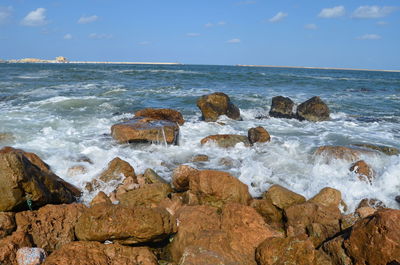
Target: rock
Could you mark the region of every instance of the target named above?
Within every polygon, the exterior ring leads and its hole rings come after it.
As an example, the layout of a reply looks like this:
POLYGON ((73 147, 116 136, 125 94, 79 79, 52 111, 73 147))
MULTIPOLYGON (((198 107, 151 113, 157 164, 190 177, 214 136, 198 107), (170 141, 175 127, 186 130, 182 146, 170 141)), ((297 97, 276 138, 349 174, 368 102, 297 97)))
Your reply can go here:
POLYGON ((356 213, 361 217, 359 218, 364 218, 373 214, 377 211, 377 210, 371 207, 358 207, 360 208, 356 209, 356 213))
POLYGON ((343 215, 342 216, 340 221, 340 225, 341 231, 343 231, 349 228, 355 224, 355 223, 361 219, 359 215, 356 213, 349 213, 351 214, 343 215))
POLYGON ((149 168, 147 169, 146 169, 143 175, 143 176, 145 179, 146 183, 150 184, 157 183, 162 183, 167 184, 168 182, 161 177, 153 170, 149 168))
POLYGON ((46 164, 36 156, 37 161, 33 160, 31 156, 32 161, 26 156, 22 150, 7 147, 0 150, 0 211, 12 211, 28 209, 28 204, 32 203, 32 207, 39 207, 49 203, 57 204, 62 203, 70 203, 75 201, 75 196, 80 194, 79 189, 66 182, 50 171, 46 164))
POLYGON ((183 207, 183 200, 179 195, 173 194, 172 193, 171 198, 166 198, 160 202, 156 207, 163 208, 168 211, 171 215, 172 216, 174 216, 179 209, 183 207))
POLYGON ((372 198, 366 198, 361 200, 356 209, 363 207, 371 207, 375 209, 383 209, 388 207, 380 200, 372 198))
POLYGON ((18 227, 18 231, 23 231, 32 237, 33 243, 38 247, 43 248, 46 252, 50 253, 64 245, 75 240, 74 229, 76 223, 81 214, 83 213, 86 208, 83 204, 66 204, 62 205, 47 205, 36 211, 30 211, 20 212, 16 214, 16 222, 18 227))
POLYGON ((134 207, 138 206, 149 207, 155 207, 170 194, 172 190, 169 184, 161 183, 155 183, 153 184, 147 184, 137 189, 135 189, 119 195, 117 193, 117 199, 121 205, 128 207, 134 207))
POLYGON ((198 99, 197 104, 202 113, 202 119, 208 122, 212 121, 216 121, 220 115, 225 115, 232 119, 236 120, 240 120, 240 110, 235 105, 231 103, 230 99, 227 95, 223 93, 219 92, 203 96, 198 99))
POLYGON ((150 118, 157 120, 164 120, 178 123, 179 125, 183 125, 185 121, 183 118, 182 114, 178 111, 171 109, 160 109, 146 108, 135 112, 135 116, 137 117, 141 117, 150 118))
POLYGON ((211 205, 215 207, 220 207, 224 204, 231 202, 234 202, 247 205, 250 201, 251 197, 248 191, 248 186, 241 182, 235 177, 226 172, 210 170, 202 170, 198 174, 194 174, 189 180, 189 191, 196 197, 200 204, 204 204, 211 205))
POLYGON ((83 242, 73 242, 64 246, 60 249, 52 253, 45 261, 42 265, 107 265, 105 264, 114 265, 157 265, 158 263, 156 258, 152 252, 146 247, 130 247, 117 244, 102 244, 98 242, 83 242))
POLYGON ((158 120, 149 118, 135 118, 128 121, 116 124, 111 127, 111 133, 112 137, 120 143, 139 143, 143 142, 160 143, 177 144, 179 135, 179 126, 174 122, 162 120, 158 120))
POLYGON ((372 154, 373 152, 364 151, 347 147, 341 146, 322 146, 318 148, 317 148, 315 152, 314 153, 315 156, 318 156, 324 158, 326 163, 330 162, 333 159, 340 159, 352 162, 359 160, 361 154, 372 154))
POLYGON ((282 118, 294 118, 293 108, 294 106, 294 102, 289 98, 287 97, 277 96, 272 98, 272 102, 271 107, 269 114, 271 117, 282 118))
POLYGON ((173 172, 172 179, 172 184, 174 188, 178 191, 185 191, 189 189, 189 179, 193 176, 197 175, 200 171, 196 169, 186 165, 180 165, 180 166, 176 168, 173 172))
POLYGON ((342 202, 341 192, 339 190, 328 187, 322 189, 319 193, 309 200, 309 202, 316 203, 323 205, 327 207, 333 207, 337 208, 342 202))
POLYGON ((253 199, 250 205, 252 207, 263 217, 266 223, 275 228, 280 229, 283 227, 282 212, 277 207, 273 205, 272 201, 268 198, 269 199, 253 199))
POLYGON ((0 212, 0 239, 1 239, 11 234, 16 228, 15 217, 15 213, 11 212, 0 212))
POLYGON ((43 249, 39 248, 34 248, 25 247, 18 249, 16 257, 18 264, 19 265, 38 265, 42 264, 46 257, 46 253, 43 249))
POLYGON ((396 196, 395 199, 396 202, 400 203, 400 195, 398 196, 396 196))
POLYGON ((305 197, 289 190, 279 185, 274 184, 270 187, 267 192, 264 193, 263 198, 271 201, 273 205, 274 205, 280 209, 284 209, 292 205, 298 204, 302 203, 306 201, 305 197))
POLYGON ((209 157, 206 155, 197 155, 193 157, 192 156, 191 162, 205 162, 209 161, 209 157))
POLYGON ((226 265, 224 264, 235 265, 242 265, 242 263, 238 262, 232 260, 226 255, 227 251, 222 251, 225 252, 221 254, 213 250, 208 250, 203 247, 195 246, 186 247, 180 260, 178 265, 206 265, 221 264, 226 265))
POLYGON ((229 134, 224 134, 222 135, 211 135, 206 137, 201 140, 201 144, 203 145, 210 142, 214 142, 220 147, 225 148, 234 147, 237 143, 242 143, 246 146, 250 146, 250 142, 248 138, 245 136, 229 134))
POLYGON ((378 151, 387 155, 399 155, 400 153, 399 149, 392 147, 387 146, 370 144, 364 143, 360 143, 358 144, 353 144, 356 146, 370 149, 378 151))
POLYGON ((315 96, 304 102, 297 107, 296 117, 300 120, 306 120, 314 122, 330 120, 329 119, 330 112, 328 107, 320 98, 315 96))
POLYGON ((112 204, 112 203, 109 197, 102 191, 100 191, 93 199, 90 203, 90 207, 93 207, 94 205, 103 203, 108 204, 112 204))
POLYGON ((113 180, 120 180, 124 178, 131 177, 131 179, 132 177, 137 184, 137 180, 134 169, 129 163, 123 160, 118 157, 117 157, 110 161, 107 168, 104 172, 103 171, 99 177, 99 179, 105 182, 109 182, 113 180))
POLYGON ((107 240, 112 240, 124 244, 133 244, 145 242, 156 242, 165 239, 168 235, 172 233, 173 226, 170 214, 166 210, 154 208, 154 209, 139 207, 131 208, 119 205, 96 204, 91 208, 87 209, 80 217, 75 227, 75 233, 78 239, 82 241, 98 241, 103 242, 107 240))
POLYGON ((264 128, 260 126, 257 127, 253 128, 252 128, 248 130, 248 138, 251 144, 253 144, 257 142, 269 142, 270 140, 270 136, 267 130, 264 128))
POLYGON ((365 181, 369 183, 372 183, 372 181, 374 178, 374 173, 372 169, 365 161, 361 160, 359 160, 352 165, 349 170, 358 174, 358 178, 363 181, 365 181))
POLYGON ((71 167, 70 167, 67 172, 67 176, 72 177, 73 177, 77 176, 82 175, 88 172, 85 166, 80 165, 76 165, 71 167))
POLYGON ((0 239, 0 264, 9 265, 18 265, 16 258, 16 254, 18 250, 19 249, 25 247, 32 247, 32 243, 28 235, 22 231, 17 231, 13 233, 13 234, 2 239, 0 239))
POLYGON ((15 138, 13 134, 11 133, 0 133, 0 142, 12 142, 15 138))
POLYGON ((323 251, 328 254, 334 264, 345 265, 352 265, 353 263, 349 256, 347 255, 345 250, 343 247, 344 237, 347 235, 345 234, 337 237, 324 243, 322 246, 323 251))

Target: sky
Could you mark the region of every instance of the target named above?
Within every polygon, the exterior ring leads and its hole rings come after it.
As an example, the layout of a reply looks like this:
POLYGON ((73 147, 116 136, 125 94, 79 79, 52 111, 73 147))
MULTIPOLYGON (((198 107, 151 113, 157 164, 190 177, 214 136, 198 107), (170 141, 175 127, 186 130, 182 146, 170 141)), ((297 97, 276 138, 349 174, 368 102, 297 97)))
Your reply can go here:
POLYGON ((80 0, 0 0, 0 59, 17 59, 29 57, 51 59, 62 55, 73 61, 112 61, 177 62, 187 64, 256 65, 363 68, 370 69, 400 69, 400 2, 396 0, 323 0, 284 0, 278 1, 260 0, 80 0))

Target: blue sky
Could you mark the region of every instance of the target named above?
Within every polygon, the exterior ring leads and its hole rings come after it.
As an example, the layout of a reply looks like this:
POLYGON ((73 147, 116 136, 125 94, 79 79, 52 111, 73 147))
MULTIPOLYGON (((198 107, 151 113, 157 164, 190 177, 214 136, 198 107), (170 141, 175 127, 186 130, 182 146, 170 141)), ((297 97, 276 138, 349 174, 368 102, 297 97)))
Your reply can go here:
POLYGON ((380 0, 326 1, 306 0, 302 1, 220 0, 130 0, 71 0, 67 1, 47 0, 0 0, 0 59, 8 59, 33 57, 50 59, 62 55, 71 60, 112 61, 139 61, 178 62, 192 64, 250 64, 387 69, 400 69, 400 2, 396 0, 380 0))

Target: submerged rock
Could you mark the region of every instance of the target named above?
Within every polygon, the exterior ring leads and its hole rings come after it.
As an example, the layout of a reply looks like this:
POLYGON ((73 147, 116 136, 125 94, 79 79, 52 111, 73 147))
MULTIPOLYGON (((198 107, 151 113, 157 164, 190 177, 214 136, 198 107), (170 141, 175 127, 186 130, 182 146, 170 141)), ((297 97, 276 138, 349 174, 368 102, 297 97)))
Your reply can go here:
POLYGON ((281 96, 277 96, 272 98, 272 102, 271 107, 269 114, 271 117, 282 118, 293 118, 295 117, 293 111, 294 103, 290 98, 281 96))
POLYGON ((359 179, 366 182, 371 183, 374 178, 374 172, 370 166, 364 161, 363 160, 359 160, 352 165, 349 170, 352 172, 355 172, 358 176, 359 179))
POLYGON ((361 154, 374 154, 374 152, 372 151, 368 151, 341 146, 322 146, 320 147, 319 147, 315 150, 314 155, 320 157, 324 158, 325 162, 329 163, 332 159, 342 159, 350 162, 354 162, 360 159, 361 154))
POLYGON ((220 135, 211 135, 206 137, 201 140, 201 144, 203 145, 209 142, 214 142, 220 147, 225 148, 234 147, 237 143, 242 143, 246 146, 250 146, 250 142, 248 138, 246 136, 230 134, 222 134, 220 135))
POLYGON ((304 102, 297 107, 296 117, 300 120, 306 120, 315 122, 329 120, 330 111, 328 107, 319 97, 315 96, 304 102))
POLYGON ((209 157, 206 155, 199 154, 201 155, 197 155, 193 156, 191 160, 189 161, 194 162, 205 162, 209 161, 209 157))
POLYGON ((248 138, 251 144, 253 144, 257 142, 269 142, 271 138, 270 135, 266 129, 260 126, 254 128, 252 128, 248 130, 248 138))
POLYGON ((135 112, 135 116, 138 117, 142 117, 151 118, 157 120, 162 120, 174 122, 178 123, 179 125, 183 125, 185 121, 183 118, 182 114, 178 111, 171 109, 162 109, 146 108, 135 112))
POLYGON ((198 99, 197 104, 202 113, 202 120, 208 121, 208 122, 212 121, 216 121, 220 115, 225 115, 232 119, 236 120, 240 120, 240 111, 230 100, 229 96, 223 93, 218 92, 211 94, 203 96, 198 99))
POLYGON ((177 144, 178 140, 179 132, 179 127, 176 122, 173 122, 164 120, 160 120, 149 118, 142 118, 138 117, 128 121, 116 124, 111 127, 111 134, 114 139, 121 143, 138 143, 145 142, 160 143, 177 144))
POLYGON ((370 149, 378 151, 387 155, 399 155, 400 153, 400 151, 396 148, 387 146, 370 144, 364 143, 360 143, 358 144, 353 144, 356 146, 370 149))

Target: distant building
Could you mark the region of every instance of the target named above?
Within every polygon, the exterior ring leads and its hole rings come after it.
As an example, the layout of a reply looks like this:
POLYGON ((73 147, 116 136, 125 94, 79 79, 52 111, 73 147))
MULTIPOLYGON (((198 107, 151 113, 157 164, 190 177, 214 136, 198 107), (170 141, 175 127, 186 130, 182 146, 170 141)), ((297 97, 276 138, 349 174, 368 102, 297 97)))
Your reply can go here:
POLYGON ((61 63, 67 63, 68 61, 68 59, 67 58, 62 56, 58 56, 57 58, 56 56, 56 62, 61 63))

